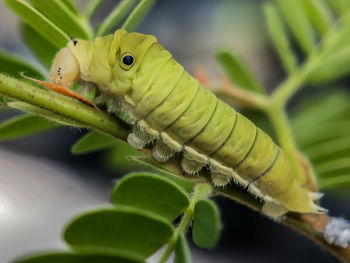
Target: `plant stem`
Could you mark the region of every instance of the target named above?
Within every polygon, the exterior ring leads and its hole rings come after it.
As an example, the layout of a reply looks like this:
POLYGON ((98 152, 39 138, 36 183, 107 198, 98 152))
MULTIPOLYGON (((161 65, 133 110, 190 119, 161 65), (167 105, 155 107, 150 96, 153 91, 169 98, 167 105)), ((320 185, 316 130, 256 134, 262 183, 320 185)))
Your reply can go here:
POLYGON ((163 253, 158 262, 159 263, 165 263, 175 248, 177 244, 180 234, 184 233, 189 225, 193 217, 194 213, 194 208, 197 201, 201 199, 205 198, 211 194, 212 190, 212 188, 210 184, 197 184, 194 190, 193 197, 192 195, 191 201, 182 218, 172 237, 163 253))

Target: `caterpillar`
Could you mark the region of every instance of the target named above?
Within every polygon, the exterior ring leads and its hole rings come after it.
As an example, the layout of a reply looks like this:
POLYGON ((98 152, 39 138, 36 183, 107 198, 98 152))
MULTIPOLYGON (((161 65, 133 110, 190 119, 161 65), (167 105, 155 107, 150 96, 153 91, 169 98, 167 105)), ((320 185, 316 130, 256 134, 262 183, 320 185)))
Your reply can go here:
POLYGON ((273 217, 278 217, 289 211, 304 213, 323 213, 327 211, 315 203, 322 195, 304 189, 294 178, 289 160, 281 148, 274 143, 270 137, 245 117, 226 104, 205 88, 182 67, 163 46, 159 44, 156 37, 133 32, 129 33, 123 30, 117 30, 112 34, 102 37, 98 37, 93 41, 74 39, 58 52, 53 62, 49 82, 69 88, 74 82, 93 83, 101 93, 100 97, 112 101, 112 105, 119 103, 133 122, 133 127, 127 140, 132 147, 140 149, 152 144, 152 154, 157 161, 164 162, 178 153, 182 153, 181 167, 186 174, 195 176, 204 166, 209 168, 213 185, 224 186, 232 181, 248 189, 251 193, 264 201, 263 211, 273 217))

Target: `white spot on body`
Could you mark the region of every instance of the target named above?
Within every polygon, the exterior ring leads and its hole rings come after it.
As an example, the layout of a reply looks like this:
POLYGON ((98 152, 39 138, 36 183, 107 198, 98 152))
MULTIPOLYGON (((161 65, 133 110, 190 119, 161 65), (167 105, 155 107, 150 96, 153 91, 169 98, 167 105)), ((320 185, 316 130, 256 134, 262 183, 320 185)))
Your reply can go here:
POLYGON ((326 226, 324 232, 324 237, 329 244, 331 244, 339 246, 345 248, 350 245, 350 222, 345 219, 341 218, 332 217, 329 222, 326 226))

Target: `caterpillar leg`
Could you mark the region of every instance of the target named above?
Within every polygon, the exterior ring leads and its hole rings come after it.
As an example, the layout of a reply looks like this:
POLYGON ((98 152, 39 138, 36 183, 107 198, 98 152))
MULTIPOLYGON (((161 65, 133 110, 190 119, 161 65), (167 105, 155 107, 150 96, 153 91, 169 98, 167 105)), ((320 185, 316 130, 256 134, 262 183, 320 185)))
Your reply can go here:
POLYGON ((159 138, 156 142, 156 143, 152 150, 152 154, 155 159, 160 162, 165 162, 170 158, 175 155, 176 152, 177 151, 171 148, 167 145, 160 139, 159 138))
POLYGON ((152 142, 153 140, 154 142, 155 137, 149 134, 142 129, 136 124, 133 127, 133 132, 128 135, 127 141, 132 147, 136 149, 140 149, 144 148, 147 144, 152 142))
POLYGON ((231 182, 232 177, 230 175, 226 175, 218 172, 212 171, 211 173, 211 177, 212 181, 215 186, 224 186, 231 182))
POLYGON ((273 201, 265 201, 265 203, 263 206, 262 211, 263 213, 271 218, 279 221, 288 211, 284 206, 273 201))
POLYGON ((192 175, 199 173, 199 172, 205 165, 205 164, 197 162, 197 161, 190 159, 184 156, 182 160, 181 161, 181 166, 185 173, 192 175))

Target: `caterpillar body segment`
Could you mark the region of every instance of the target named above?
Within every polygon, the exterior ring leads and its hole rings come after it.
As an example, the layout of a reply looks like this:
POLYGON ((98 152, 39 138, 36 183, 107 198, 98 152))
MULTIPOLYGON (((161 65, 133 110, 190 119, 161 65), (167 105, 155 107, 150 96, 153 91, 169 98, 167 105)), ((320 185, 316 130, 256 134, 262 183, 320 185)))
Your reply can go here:
POLYGON ((163 163, 178 153, 182 154, 181 166, 186 174, 195 175, 204 167, 209 167, 213 184, 220 186, 224 186, 232 181, 246 188, 252 194, 265 201, 263 211, 274 217, 278 217, 289 211, 305 213, 320 213, 326 211, 314 203, 320 196, 301 187, 294 179, 289 161, 283 151, 261 130, 245 117, 220 100, 213 94, 203 87, 172 58, 171 54, 162 47, 154 36, 117 30, 113 35, 97 38, 92 42, 81 40, 73 40, 57 54, 51 73, 51 82, 69 87, 73 81, 93 82, 99 89, 103 97, 113 101, 118 101, 134 123, 133 129, 128 138, 129 144, 138 149, 151 145, 154 158, 163 163))

